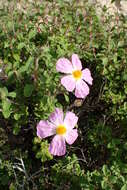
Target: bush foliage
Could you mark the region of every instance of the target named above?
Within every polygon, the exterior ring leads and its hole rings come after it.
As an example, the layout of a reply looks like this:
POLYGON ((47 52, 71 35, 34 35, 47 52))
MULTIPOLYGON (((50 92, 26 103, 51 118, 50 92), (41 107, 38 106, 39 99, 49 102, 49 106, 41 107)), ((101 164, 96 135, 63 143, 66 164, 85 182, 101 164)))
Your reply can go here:
POLYGON ((29 189, 47 190, 52 189, 58 190, 71 189, 75 190, 79 189, 84 190, 127 190, 127 97, 127 19, 122 15, 107 15, 105 7, 99 18, 93 6, 84 1, 47 1, 35 1, 9 2, 0 9, 0 93, 0 183, 1 189, 8 189, 12 190, 29 189), (49 115, 56 107, 61 107, 64 111, 71 110, 77 114, 79 118, 78 126, 79 134, 78 140, 73 146, 67 147, 67 154, 63 157, 53 157, 48 150, 49 141, 42 141, 36 137, 36 128, 37 122, 41 119, 47 119, 49 115), (93 84, 88 97, 83 101, 76 99, 72 93, 68 93, 60 84, 60 74, 56 72, 56 61, 61 57, 65 57, 70 58, 73 53, 77 53, 80 57, 84 68, 88 67, 91 71, 93 79, 93 84))

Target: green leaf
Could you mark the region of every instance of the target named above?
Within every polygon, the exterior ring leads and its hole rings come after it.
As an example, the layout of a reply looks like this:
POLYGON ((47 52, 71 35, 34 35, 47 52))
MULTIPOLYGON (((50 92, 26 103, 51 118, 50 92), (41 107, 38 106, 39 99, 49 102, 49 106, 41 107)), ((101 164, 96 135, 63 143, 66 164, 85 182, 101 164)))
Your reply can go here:
POLYGON ((69 96, 66 94, 64 94, 65 99, 68 104, 69 102, 69 96))
POLYGON ((9 118, 11 113, 10 110, 3 110, 2 112, 5 119, 9 118))
POLYGON ((7 99, 5 100, 3 100, 2 103, 3 110, 9 110, 11 105, 11 102, 7 99))
POLYGON ((41 143, 41 139, 37 137, 35 137, 34 140, 34 144, 37 144, 41 143))
POLYGON ((107 187, 108 186, 106 181, 104 179, 102 182, 101 180, 101 185, 102 189, 106 189, 107 187))
POLYGON ((124 41, 123 40, 118 42, 118 47, 123 47, 124 45, 124 41))
POLYGON ((108 58, 106 57, 105 56, 102 60, 103 63, 102 63, 104 66, 107 65, 108 61, 108 58))
POLYGON ((34 29, 30 30, 30 31, 28 35, 29 40, 30 39, 34 38, 36 34, 36 30, 34 29))
POLYGON ((41 150, 37 152, 36 157, 37 158, 41 158, 41 161, 44 162, 48 160, 52 160, 53 158, 54 157, 50 154, 49 149, 49 145, 47 141, 43 141, 42 143, 41 141, 41 150))
POLYGON ((20 60, 20 55, 18 54, 13 54, 14 59, 19 62, 20 60))
POLYGON ((105 176, 106 176, 110 173, 109 172, 107 165, 103 165, 102 170, 105 176))
POLYGON ((10 109, 11 103, 8 99, 4 100, 2 102, 2 112, 5 118, 9 118, 11 113, 10 109))
POLYGON ((16 92, 11 92, 8 94, 8 98, 9 97, 15 98, 16 96, 16 92))
POLYGON ((34 89, 34 86, 31 84, 26 84, 24 88, 24 96, 26 97, 30 97, 34 89))
POLYGON ((25 48, 25 43, 22 42, 18 44, 18 49, 21 50, 24 46, 25 48))
POLYGON ((5 41, 4 44, 4 48, 8 48, 10 46, 9 42, 5 41))
POLYGON ((2 99, 6 98, 7 95, 8 97, 8 89, 5 87, 1 88, 0 87, 0 91, 1 97, 2 99))
POLYGON ((122 190, 127 190, 127 184, 124 184, 121 189, 122 190))
POLYGON ((19 120, 21 116, 21 114, 15 113, 14 115, 14 119, 17 120, 19 120))
POLYGON ((31 66, 34 61, 34 58, 30 56, 25 64, 26 65, 21 66, 19 70, 17 70, 21 73, 22 73, 29 70, 30 66, 30 64, 31 66))
POLYGON ((109 177, 110 182, 113 184, 115 184, 117 181, 117 177, 112 175, 112 176, 109 177))
POLYGON ((18 135, 18 134, 20 130, 20 126, 16 123, 13 129, 13 133, 14 135, 18 135))

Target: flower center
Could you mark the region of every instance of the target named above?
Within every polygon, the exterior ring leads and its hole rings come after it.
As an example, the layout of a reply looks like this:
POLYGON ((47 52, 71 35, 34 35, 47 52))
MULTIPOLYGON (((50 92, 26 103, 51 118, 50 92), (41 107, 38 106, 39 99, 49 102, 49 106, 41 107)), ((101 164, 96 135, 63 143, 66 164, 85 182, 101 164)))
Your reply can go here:
POLYGON ((77 70, 72 73, 73 77, 77 80, 81 78, 82 73, 81 70, 77 70))
POLYGON ((66 134, 66 129, 64 125, 59 125, 56 129, 56 134, 63 135, 65 132, 66 134))

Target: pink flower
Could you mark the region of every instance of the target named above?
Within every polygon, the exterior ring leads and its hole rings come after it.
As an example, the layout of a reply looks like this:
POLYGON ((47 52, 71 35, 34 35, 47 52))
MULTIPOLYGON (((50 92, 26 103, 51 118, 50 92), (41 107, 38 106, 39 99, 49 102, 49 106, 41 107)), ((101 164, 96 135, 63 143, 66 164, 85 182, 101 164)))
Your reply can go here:
POLYGON ((78 98, 85 98, 89 93, 89 86, 86 84, 92 85, 93 78, 91 77, 91 73, 89 69, 87 68, 83 70, 82 69, 82 65, 80 60, 77 54, 73 54, 72 57, 72 64, 68 59, 64 58, 60 58, 57 62, 56 66, 56 70, 62 73, 68 74, 66 76, 62 77, 61 82, 61 84, 65 87, 67 91, 72 92, 75 88, 75 96, 78 98))
POLYGON ((62 156, 63 155, 66 153, 66 142, 71 145, 72 144, 74 143, 78 136, 77 129, 74 129, 75 125, 77 124, 78 118, 75 114, 71 112, 67 112, 64 119, 64 115, 62 110, 58 108, 56 108, 54 112, 50 115, 49 120, 43 121, 45 120, 42 120, 38 123, 37 128, 37 136, 42 139, 47 137, 50 136, 55 135, 53 138, 51 143, 49 147, 49 150, 52 155, 62 156))

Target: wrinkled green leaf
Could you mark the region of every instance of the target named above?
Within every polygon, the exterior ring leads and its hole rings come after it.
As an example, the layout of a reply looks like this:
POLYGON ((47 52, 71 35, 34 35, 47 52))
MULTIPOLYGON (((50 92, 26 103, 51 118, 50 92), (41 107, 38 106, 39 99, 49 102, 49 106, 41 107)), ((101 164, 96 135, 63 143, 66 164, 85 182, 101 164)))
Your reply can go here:
POLYGON ((24 88, 24 96, 26 97, 30 97, 31 96, 34 89, 34 86, 31 84, 26 84, 24 88))

